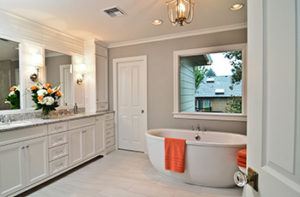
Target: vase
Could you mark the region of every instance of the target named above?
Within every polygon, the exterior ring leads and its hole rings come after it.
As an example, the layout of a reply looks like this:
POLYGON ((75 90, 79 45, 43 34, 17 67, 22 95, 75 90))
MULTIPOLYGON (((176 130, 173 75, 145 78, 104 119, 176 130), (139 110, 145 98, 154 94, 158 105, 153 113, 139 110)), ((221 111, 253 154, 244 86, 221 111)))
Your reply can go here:
POLYGON ((44 119, 50 119, 50 111, 48 110, 42 109, 42 113, 41 118, 44 119))

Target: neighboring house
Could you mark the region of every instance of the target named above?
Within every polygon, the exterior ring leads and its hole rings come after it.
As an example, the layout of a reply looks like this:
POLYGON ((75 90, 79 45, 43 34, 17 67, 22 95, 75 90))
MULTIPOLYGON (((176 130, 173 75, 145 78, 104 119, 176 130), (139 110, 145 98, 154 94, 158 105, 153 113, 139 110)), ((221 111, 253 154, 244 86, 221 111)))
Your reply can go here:
POLYGON ((195 94, 196 90, 195 85, 195 66, 204 65, 209 65, 213 62, 209 54, 204 54, 206 55, 201 55, 184 57, 180 57, 180 111, 185 112, 194 112, 196 111, 195 100, 195 94))
POLYGON ((231 78, 231 76, 216 76, 212 78, 205 78, 203 82, 198 86, 200 87, 196 90, 195 99, 195 105, 196 111, 222 112, 225 112, 226 107, 228 102, 232 101, 232 96, 240 98, 242 97, 242 82, 238 83, 239 84, 232 85, 231 78))

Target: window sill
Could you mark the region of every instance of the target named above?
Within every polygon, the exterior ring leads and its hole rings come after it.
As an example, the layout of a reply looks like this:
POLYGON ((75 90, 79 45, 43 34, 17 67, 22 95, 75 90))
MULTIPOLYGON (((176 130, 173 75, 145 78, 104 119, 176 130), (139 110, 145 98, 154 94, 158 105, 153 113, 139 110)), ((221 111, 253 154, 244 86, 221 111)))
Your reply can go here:
POLYGON ((211 120, 230 121, 236 121, 245 122, 247 121, 247 117, 246 115, 238 114, 224 114, 214 113, 210 113, 200 112, 202 113, 196 112, 173 112, 173 116, 174 118, 187 119, 196 119, 207 120, 211 120))

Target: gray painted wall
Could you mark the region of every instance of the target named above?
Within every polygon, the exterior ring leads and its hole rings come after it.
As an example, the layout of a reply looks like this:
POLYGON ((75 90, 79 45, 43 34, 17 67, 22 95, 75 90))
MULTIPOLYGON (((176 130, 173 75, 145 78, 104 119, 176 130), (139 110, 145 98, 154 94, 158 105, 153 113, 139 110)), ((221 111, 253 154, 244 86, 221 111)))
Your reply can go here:
POLYGON ((246 122, 199 120, 175 119, 172 114, 173 110, 173 51, 178 50, 209 47, 223 45, 242 43, 247 43, 247 32, 245 28, 244 30, 239 30, 203 35, 155 42, 109 49, 109 93, 110 109, 113 109, 113 98, 112 91, 113 87, 112 82, 112 59, 117 58, 146 55, 147 55, 148 61, 148 128, 177 128, 190 129, 192 125, 196 125, 199 123, 203 127, 209 130, 224 131, 246 134, 246 122))

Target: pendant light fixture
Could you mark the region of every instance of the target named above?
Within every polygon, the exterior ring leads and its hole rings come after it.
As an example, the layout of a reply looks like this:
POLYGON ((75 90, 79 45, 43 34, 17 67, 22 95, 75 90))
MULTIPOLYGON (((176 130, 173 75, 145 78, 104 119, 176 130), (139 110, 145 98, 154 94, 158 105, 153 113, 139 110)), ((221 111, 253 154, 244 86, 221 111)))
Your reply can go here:
POLYGON ((189 24, 192 22, 194 14, 194 2, 191 0, 169 0, 167 3, 168 13, 169 19, 171 23, 175 25, 180 24, 178 25, 182 26, 185 24, 183 23, 189 24))

